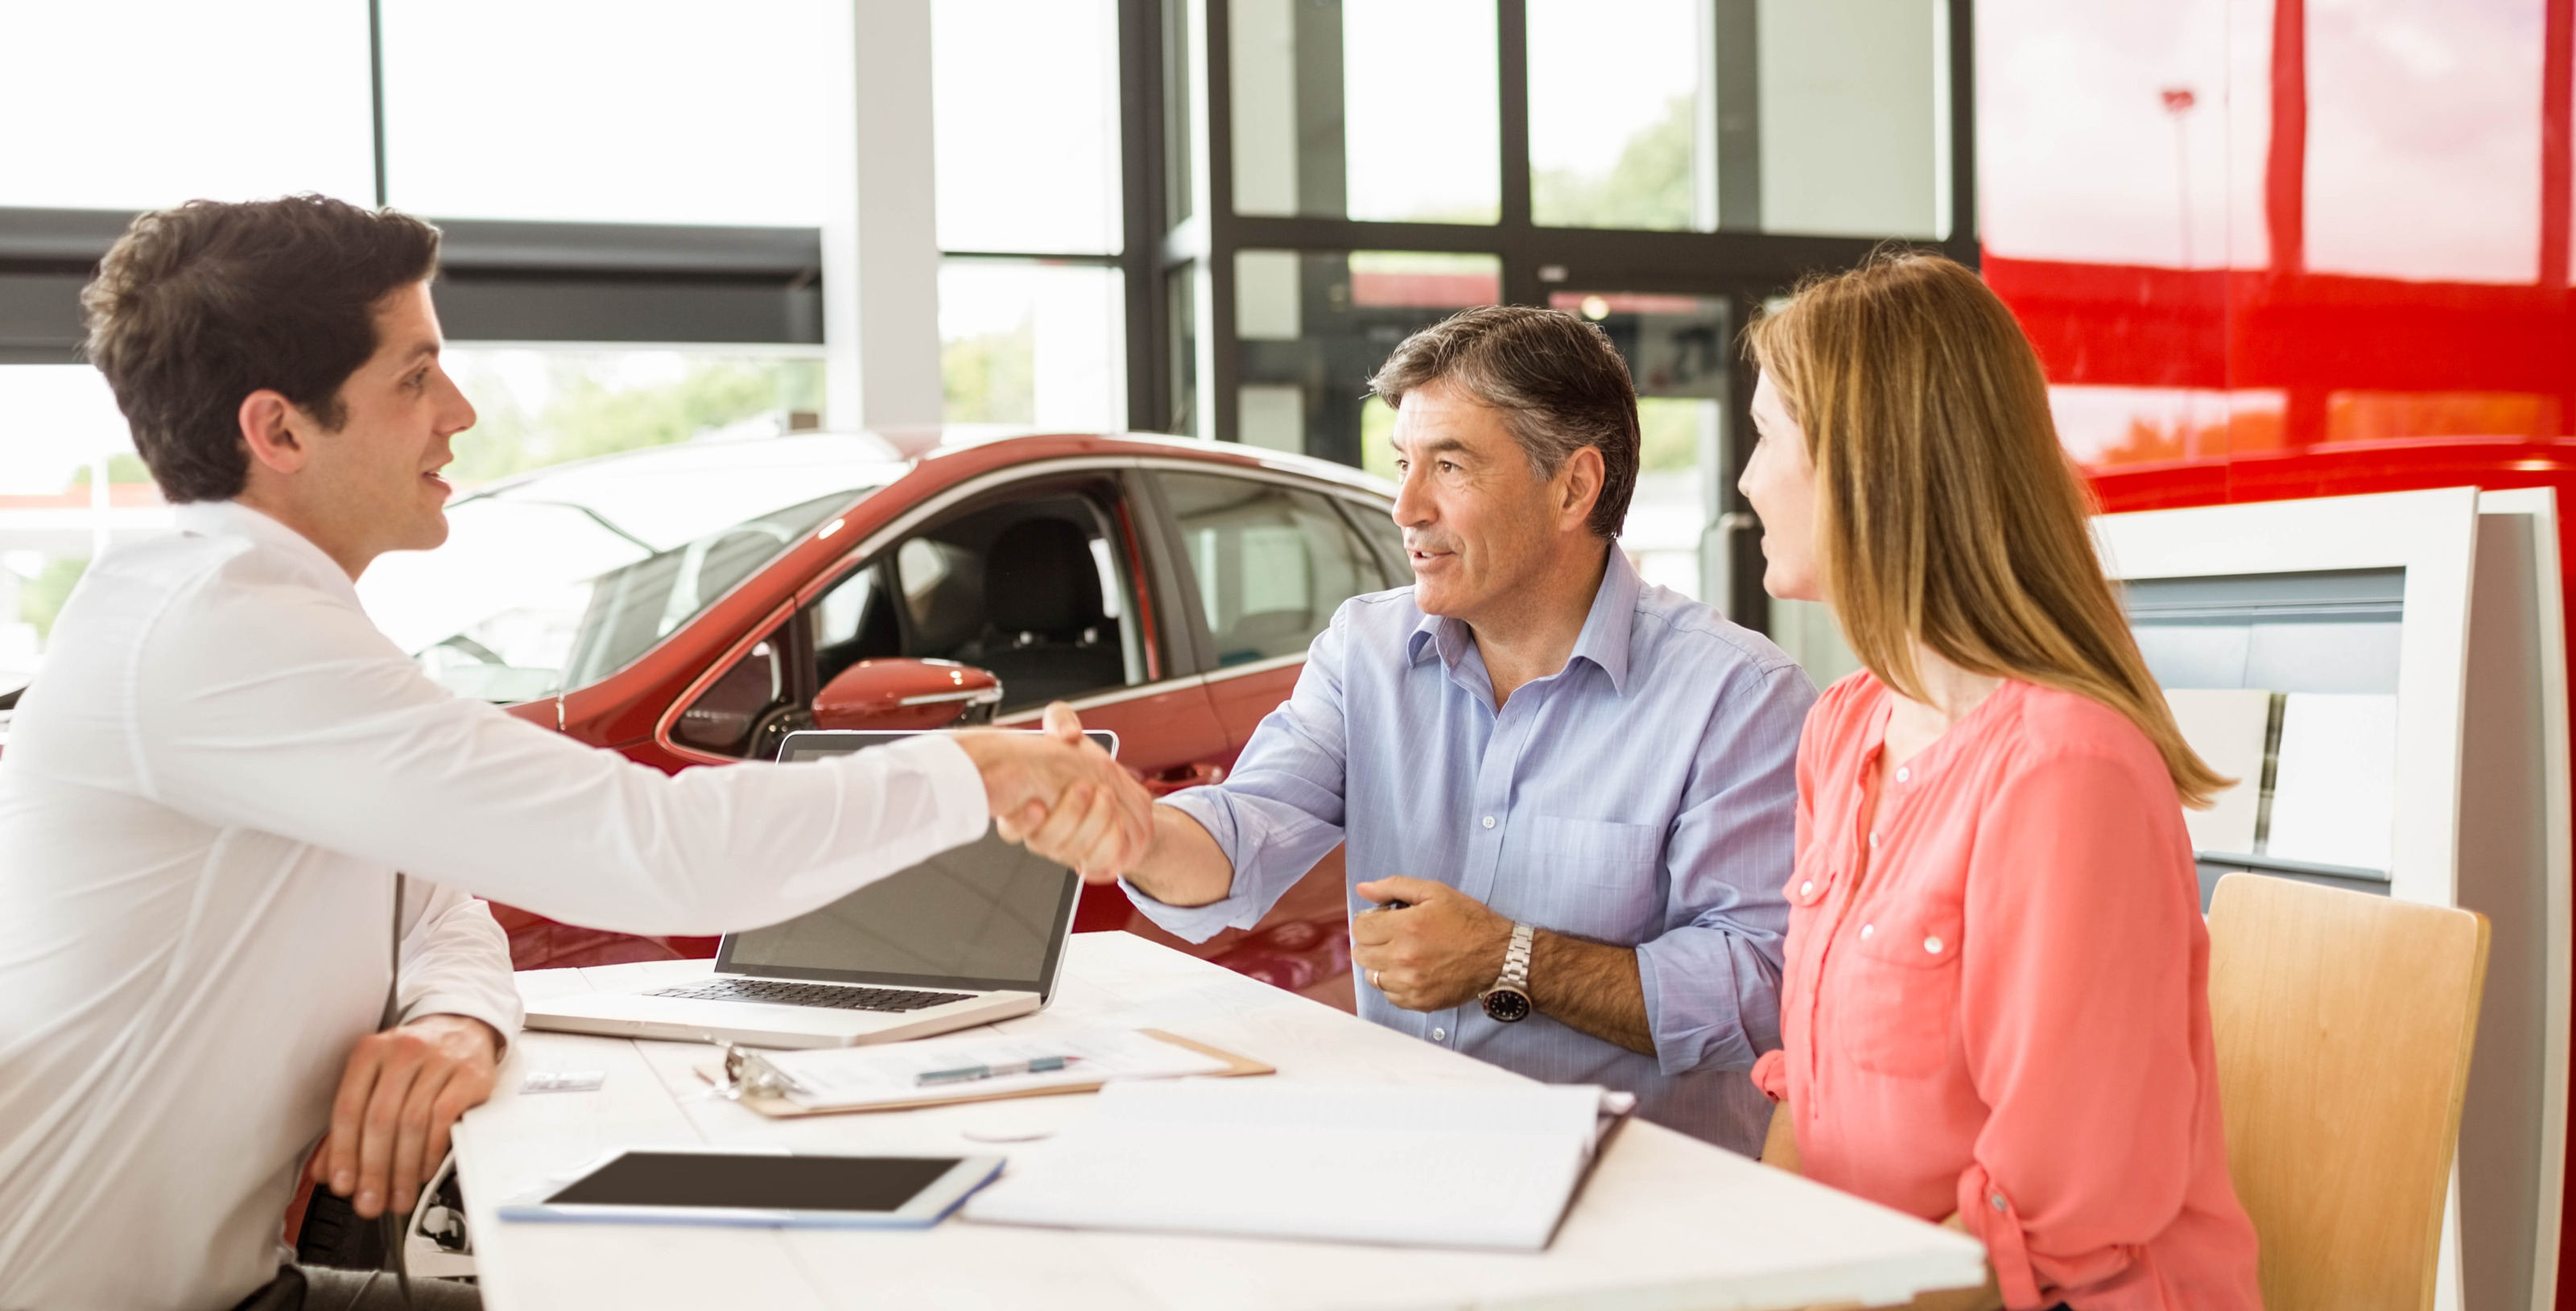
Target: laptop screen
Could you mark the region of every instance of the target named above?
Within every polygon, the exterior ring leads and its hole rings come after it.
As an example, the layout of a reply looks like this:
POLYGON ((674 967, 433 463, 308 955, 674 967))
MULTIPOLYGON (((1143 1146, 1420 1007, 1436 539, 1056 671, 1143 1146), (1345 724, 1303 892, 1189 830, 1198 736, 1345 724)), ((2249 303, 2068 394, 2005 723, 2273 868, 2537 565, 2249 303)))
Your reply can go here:
MULTIPOLYGON (((1073 871, 1004 841, 990 830, 983 837, 862 887, 829 905, 777 925, 725 936, 715 967, 720 973, 948 989, 1050 992, 1081 884, 1073 871)), ((901 732, 817 731, 791 734, 781 746, 782 763, 802 763, 910 737, 901 732)), ((1105 749, 1114 749, 1114 737, 1094 733, 1105 749)))

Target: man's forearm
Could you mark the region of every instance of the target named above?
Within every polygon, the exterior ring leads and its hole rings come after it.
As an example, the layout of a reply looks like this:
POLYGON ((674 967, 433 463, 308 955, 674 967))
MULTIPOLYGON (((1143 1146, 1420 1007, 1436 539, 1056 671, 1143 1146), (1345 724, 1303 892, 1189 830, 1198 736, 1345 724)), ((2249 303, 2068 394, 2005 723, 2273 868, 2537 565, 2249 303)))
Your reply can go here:
POLYGON ((1144 860, 1126 876, 1129 882, 1159 902, 1176 907, 1199 907, 1221 900, 1230 893, 1234 875, 1232 864, 1207 830, 1187 814, 1169 805, 1154 806, 1154 841, 1144 860))
POLYGON ((1577 939, 1540 929, 1533 940, 1530 974, 1532 999, 1538 1011, 1583 1032, 1646 1055, 1656 1055, 1635 950, 1577 939))

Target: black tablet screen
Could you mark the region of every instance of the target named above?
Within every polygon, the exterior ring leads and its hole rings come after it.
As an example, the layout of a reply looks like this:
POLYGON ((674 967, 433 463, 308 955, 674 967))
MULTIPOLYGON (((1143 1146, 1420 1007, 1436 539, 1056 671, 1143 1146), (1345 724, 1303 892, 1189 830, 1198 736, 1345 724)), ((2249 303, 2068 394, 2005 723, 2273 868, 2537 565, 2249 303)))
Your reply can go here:
POLYGON ((830 1211, 886 1213, 897 1210, 959 1163, 955 1158, 736 1155, 682 1153, 627 1152, 547 1198, 548 1204, 652 1207, 830 1211))

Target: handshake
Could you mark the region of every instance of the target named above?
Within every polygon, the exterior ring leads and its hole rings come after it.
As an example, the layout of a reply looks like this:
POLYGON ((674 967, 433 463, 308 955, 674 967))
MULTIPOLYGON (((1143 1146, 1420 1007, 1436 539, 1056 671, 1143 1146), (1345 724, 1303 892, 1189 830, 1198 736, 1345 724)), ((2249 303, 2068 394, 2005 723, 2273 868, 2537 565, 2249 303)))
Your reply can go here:
POLYGON ((1076 870, 1086 883, 1110 883, 1143 862, 1154 841, 1153 801, 1141 785, 1085 735, 1072 708, 1059 701, 1046 708, 1042 732, 962 732, 954 737, 982 774, 995 827, 1004 838, 1076 870))

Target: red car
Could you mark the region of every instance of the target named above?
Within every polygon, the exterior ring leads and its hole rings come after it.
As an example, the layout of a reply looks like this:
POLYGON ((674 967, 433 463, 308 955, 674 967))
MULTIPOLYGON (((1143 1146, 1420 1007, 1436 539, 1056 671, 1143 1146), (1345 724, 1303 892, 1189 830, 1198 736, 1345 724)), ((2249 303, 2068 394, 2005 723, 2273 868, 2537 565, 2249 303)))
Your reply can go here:
MULTIPOLYGON (((1335 464, 1231 444, 1143 436, 1059 435, 917 440, 813 434, 665 447, 583 461, 484 486, 450 505, 451 543, 435 553, 384 557, 360 588, 379 624, 450 688, 511 705, 512 713, 667 771, 767 757, 784 734, 803 727, 928 727, 989 716, 1004 725, 1032 720, 1048 701, 1065 700, 1122 739, 1121 761, 1157 793, 1221 779, 1259 720, 1288 695, 1313 637, 1347 596, 1411 583, 1385 482, 1335 464)), ((1138 918, 1116 888, 1087 889, 1075 927, 1138 931, 1281 986, 1350 1007, 1345 893, 1339 852, 1319 865, 1260 925, 1193 947, 1138 918)), ((520 969, 713 954, 714 939, 633 937, 566 925, 496 905, 520 969)))

